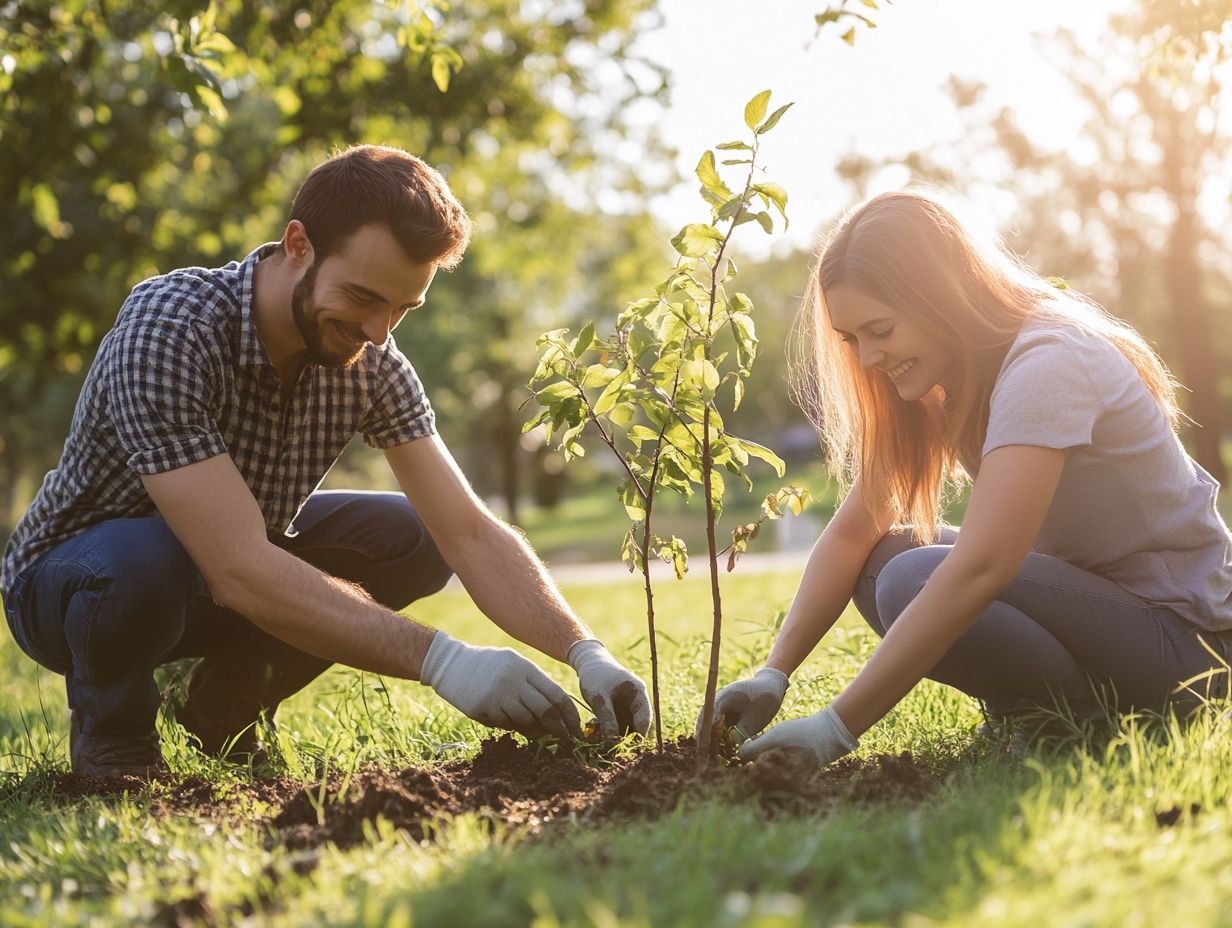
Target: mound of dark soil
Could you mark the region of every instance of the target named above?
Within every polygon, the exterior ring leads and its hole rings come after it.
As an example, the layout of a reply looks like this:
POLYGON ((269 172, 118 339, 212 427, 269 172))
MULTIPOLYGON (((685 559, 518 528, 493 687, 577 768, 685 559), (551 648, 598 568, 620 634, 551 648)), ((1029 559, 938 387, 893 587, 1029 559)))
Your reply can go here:
MULTIPOLYGON (((247 820, 255 803, 280 810, 269 819, 277 840, 292 848, 310 849, 328 842, 345 847, 364 841, 366 830, 380 817, 418 840, 431 840, 438 824, 462 813, 477 813, 484 820, 538 834, 546 824, 564 819, 590 823, 656 819, 684 802, 713 798, 732 803, 753 803, 766 816, 807 813, 841 802, 873 803, 914 802, 926 796, 940 780, 929 768, 909 754, 843 760, 816 773, 796 754, 772 751, 749 765, 735 760, 698 769, 693 738, 682 738, 627 759, 596 758, 605 766, 594 766, 563 752, 547 750, 504 736, 485 741, 473 759, 395 772, 371 766, 349 775, 335 773, 324 783, 307 785, 284 778, 223 786, 202 778, 164 778, 150 785, 135 779, 102 779, 72 774, 45 774, 11 786, 7 794, 67 803, 88 797, 121 799, 141 794, 154 815, 189 815, 212 820, 247 820)), ((1158 816, 1162 827, 1173 823, 1170 809, 1158 816)), ((171 921, 183 913, 168 912, 171 921)))
POLYGON ((594 823, 618 820, 653 819, 668 813, 682 801, 711 797, 754 802, 768 815, 813 811, 838 801, 881 803, 919 800, 940 782, 930 769, 907 754, 863 760, 847 760, 813 775, 800 757, 784 752, 770 753, 752 764, 697 769, 692 738, 666 744, 663 752, 649 751, 601 770, 569 757, 521 744, 507 736, 485 742, 476 758, 427 769, 411 768, 399 773, 367 768, 347 780, 335 775, 322 792, 319 785, 302 789, 271 822, 290 847, 310 847, 329 842, 347 847, 364 840, 365 825, 380 817, 420 840, 431 839, 434 823, 464 812, 476 812, 490 822, 524 828, 536 835, 547 822, 565 819, 594 823))

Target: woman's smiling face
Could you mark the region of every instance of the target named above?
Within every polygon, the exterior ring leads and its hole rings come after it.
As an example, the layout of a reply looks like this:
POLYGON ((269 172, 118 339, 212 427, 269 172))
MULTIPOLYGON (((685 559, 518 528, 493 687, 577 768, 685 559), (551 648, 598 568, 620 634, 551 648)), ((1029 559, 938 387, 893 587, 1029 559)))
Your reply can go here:
POLYGON ((920 400, 937 385, 941 385, 950 398, 961 388, 961 368, 955 346, 943 342, 928 334, 909 316, 853 288, 838 285, 824 295, 831 326, 837 335, 857 354, 861 368, 875 370, 887 377, 904 400, 920 400))

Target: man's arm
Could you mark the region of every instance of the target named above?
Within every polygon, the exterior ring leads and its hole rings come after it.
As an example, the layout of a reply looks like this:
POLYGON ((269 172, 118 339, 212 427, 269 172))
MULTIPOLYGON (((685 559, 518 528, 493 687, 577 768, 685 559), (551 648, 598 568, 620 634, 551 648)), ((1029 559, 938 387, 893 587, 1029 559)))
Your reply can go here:
POLYGON ((393 473, 417 513, 421 516, 439 550, 481 611, 510 636, 564 662, 572 645, 593 635, 569 606, 540 560, 519 533, 495 517, 475 494, 443 442, 435 435, 392 447, 385 452, 393 473))
POLYGON ((463 713, 486 725, 519 731, 531 738, 547 732, 566 739, 581 730, 577 713, 564 690, 529 661, 509 649, 473 647, 415 623, 375 603, 362 589, 327 575, 269 542, 256 501, 228 455, 219 455, 204 461, 143 479, 148 493, 204 576, 215 599, 278 638, 306 652, 364 670, 423 681, 463 713))
POLYGON ((216 602, 243 615, 270 634, 306 652, 366 671, 419 680, 424 659, 435 633, 377 604, 360 588, 324 573, 269 542, 260 509, 230 456, 224 454, 171 471, 141 477, 147 492, 204 577, 216 602))
POLYGON ((567 662, 577 672, 582 695, 595 713, 605 738, 615 738, 630 730, 645 733, 650 725, 650 707, 644 684, 614 659, 573 612, 540 561, 521 535, 493 516, 476 496, 442 441, 435 435, 388 448, 385 453, 398 482, 426 525, 443 557, 461 580, 477 606, 506 633, 552 657, 567 662))

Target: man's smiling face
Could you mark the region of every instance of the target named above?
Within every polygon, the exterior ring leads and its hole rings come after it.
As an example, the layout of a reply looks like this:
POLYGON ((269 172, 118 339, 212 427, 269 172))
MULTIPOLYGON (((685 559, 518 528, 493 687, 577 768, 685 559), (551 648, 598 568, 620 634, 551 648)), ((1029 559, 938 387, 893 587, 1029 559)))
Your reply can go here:
POLYGON ((356 362, 369 342, 380 346, 408 311, 422 306, 436 269, 435 264, 418 264, 409 260, 386 225, 373 223, 359 228, 338 253, 314 260, 294 286, 291 302, 293 319, 308 350, 308 361, 325 367, 344 368, 356 362))

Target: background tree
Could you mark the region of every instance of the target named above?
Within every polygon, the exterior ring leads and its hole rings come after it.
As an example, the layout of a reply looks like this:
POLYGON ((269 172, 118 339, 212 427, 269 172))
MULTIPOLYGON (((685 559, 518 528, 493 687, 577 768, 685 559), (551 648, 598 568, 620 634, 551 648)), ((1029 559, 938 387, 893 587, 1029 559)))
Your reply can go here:
MULTIPOLYGON (((0 7, 0 195, 10 218, 0 233, 0 488, 0 523, 33 492, 32 479, 54 464, 83 371, 131 286, 148 275, 188 264, 221 264, 279 233, 294 186, 331 148, 360 141, 404 146, 442 169, 477 220, 477 238, 465 272, 439 281, 432 297, 445 303, 455 285, 474 321, 473 368, 494 371, 497 386, 514 381, 499 374, 508 345, 527 342, 503 320, 531 306, 546 314, 566 311, 563 295, 582 291, 573 265, 546 252, 511 265, 506 242, 523 236, 557 250, 603 200, 618 225, 636 225, 630 205, 653 188, 655 175, 634 170, 643 157, 654 163, 657 142, 626 119, 640 105, 654 106, 665 90, 663 74, 628 52, 635 35, 651 24, 651 0, 578 0, 553 4, 467 0, 440 6, 365 0, 131 4, 116 9, 91 0, 11 3, 0 7)), ((422 333, 411 326, 449 326, 445 315, 428 311, 399 335, 413 341, 422 333)), ((617 244, 603 231, 578 242, 617 244)))

